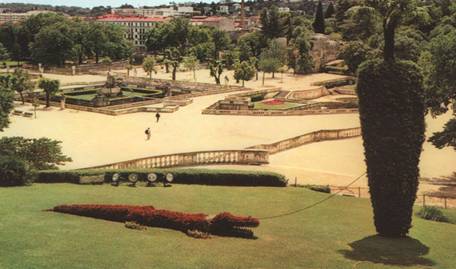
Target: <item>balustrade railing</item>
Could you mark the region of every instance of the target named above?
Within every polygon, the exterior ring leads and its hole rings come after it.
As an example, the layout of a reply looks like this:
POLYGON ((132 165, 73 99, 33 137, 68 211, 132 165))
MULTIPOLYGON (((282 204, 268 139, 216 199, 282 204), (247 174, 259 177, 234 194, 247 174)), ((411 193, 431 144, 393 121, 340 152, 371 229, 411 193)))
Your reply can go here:
POLYGON ((269 153, 264 150, 255 150, 248 149, 244 150, 230 150, 208 151, 204 151, 183 153, 155 156, 149 157, 114 163, 91 167, 88 169, 118 169, 141 168, 155 168, 178 167, 193 166, 217 164, 228 164, 251 165, 256 165, 267 164, 268 162, 269 153))

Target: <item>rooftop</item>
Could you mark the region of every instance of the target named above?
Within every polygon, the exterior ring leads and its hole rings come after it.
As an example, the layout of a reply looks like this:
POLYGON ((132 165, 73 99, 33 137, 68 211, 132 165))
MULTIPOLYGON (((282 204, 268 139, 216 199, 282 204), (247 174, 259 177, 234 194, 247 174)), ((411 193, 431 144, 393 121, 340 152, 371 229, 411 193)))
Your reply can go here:
POLYGON ((123 16, 111 14, 107 15, 101 16, 97 18, 97 21, 116 22, 163 22, 167 20, 167 18, 165 17, 155 17, 135 16, 123 16))

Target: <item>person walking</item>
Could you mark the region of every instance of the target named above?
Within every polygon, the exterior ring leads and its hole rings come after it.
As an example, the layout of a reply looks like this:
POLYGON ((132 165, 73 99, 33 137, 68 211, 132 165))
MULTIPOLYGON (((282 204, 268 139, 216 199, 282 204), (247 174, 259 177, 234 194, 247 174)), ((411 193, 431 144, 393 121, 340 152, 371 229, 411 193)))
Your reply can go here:
POLYGON ((147 128, 145 131, 146 136, 146 140, 150 140, 151 134, 150 128, 147 128))
POLYGON ((161 116, 159 112, 157 112, 155 116, 156 118, 156 122, 158 123, 160 119, 161 116))

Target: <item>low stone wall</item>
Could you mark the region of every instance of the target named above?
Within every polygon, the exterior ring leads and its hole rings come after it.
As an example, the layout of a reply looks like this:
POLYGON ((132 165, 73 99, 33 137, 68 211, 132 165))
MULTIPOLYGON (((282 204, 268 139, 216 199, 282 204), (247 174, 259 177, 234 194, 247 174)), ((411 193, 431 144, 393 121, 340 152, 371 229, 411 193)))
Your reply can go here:
POLYGON ((355 128, 342 129, 334 130, 321 130, 309 133, 295 137, 276 142, 271 144, 264 144, 253 146, 248 149, 257 149, 268 150, 269 154, 273 154, 294 148, 307 144, 315 142, 330 140, 336 140, 348 138, 357 137, 361 135, 361 130, 360 126, 355 128))
POLYGON ((279 110, 225 110, 215 109, 215 104, 202 111, 202 114, 223 115, 249 116, 298 116, 311 115, 334 114, 359 113, 357 108, 347 109, 301 109, 279 110))
MULTIPOLYGON (((74 74, 72 66, 64 67, 44 67, 44 73, 48 73, 66 75, 75 75, 90 74, 96 72, 104 72, 104 76, 109 70, 123 69, 127 69, 126 68, 129 63, 128 61, 117 61, 110 64, 104 63, 100 63, 96 64, 96 63, 89 64, 75 65, 74 74)), ((25 69, 32 70, 36 72, 40 72, 38 65, 25 64, 24 67, 25 69)))
POLYGON ((114 163, 91 167, 85 169, 112 169, 149 168, 164 168, 171 167, 194 166, 218 164, 254 165, 268 164, 269 153, 264 150, 251 150, 248 149, 244 150, 225 150, 203 151, 192 152, 172 154, 149 157, 114 163))
POLYGON ((310 100, 319 98, 325 96, 330 95, 330 92, 324 87, 320 87, 316 89, 304 90, 292 91, 286 96, 286 100, 291 100, 289 101, 298 100, 310 100))
POLYGON ((322 86, 326 88, 327 89, 343 86, 348 85, 352 85, 356 84, 356 77, 346 76, 345 77, 320 81, 312 83, 313 86, 322 86))
POLYGON ((134 77, 128 77, 123 74, 116 74, 116 77, 121 77, 125 83, 134 84, 145 84, 149 86, 156 86, 160 85, 167 84, 172 88, 182 89, 186 90, 195 91, 218 91, 223 92, 236 91, 251 90, 244 87, 234 85, 226 86, 208 83, 179 81, 177 80, 174 81, 172 80, 154 79, 150 80, 146 78, 134 77))

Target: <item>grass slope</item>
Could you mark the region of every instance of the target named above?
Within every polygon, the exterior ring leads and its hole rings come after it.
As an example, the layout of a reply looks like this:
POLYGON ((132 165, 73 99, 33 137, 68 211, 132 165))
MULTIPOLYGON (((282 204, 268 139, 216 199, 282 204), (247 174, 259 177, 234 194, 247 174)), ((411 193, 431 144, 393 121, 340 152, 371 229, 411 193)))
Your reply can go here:
POLYGON ((278 219, 263 220, 255 232, 259 239, 255 240, 216 237, 208 240, 193 239, 177 231, 153 228, 143 231, 126 229, 123 224, 94 219, 42 211, 56 205, 67 203, 150 204, 158 208, 190 212, 201 212, 212 214, 227 211, 237 214, 259 217, 277 214, 305 206, 326 197, 326 194, 318 193, 301 188, 264 188, 218 187, 178 185, 168 188, 140 188, 101 186, 82 186, 67 184, 36 184, 30 187, 0 188, 0 268, 206 268, 398 268, 402 266, 409 268, 455 268, 456 236, 456 225, 431 222, 415 218, 411 235, 413 239, 400 240, 384 239, 373 236, 374 232, 370 204, 368 200, 345 197, 336 197, 316 207, 298 214, 278 219))

